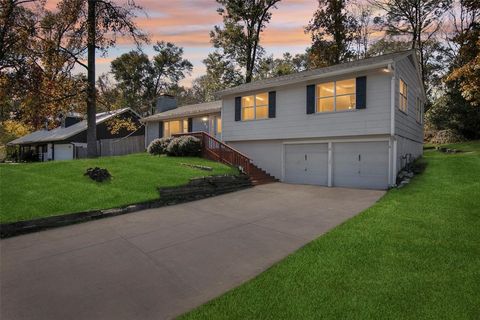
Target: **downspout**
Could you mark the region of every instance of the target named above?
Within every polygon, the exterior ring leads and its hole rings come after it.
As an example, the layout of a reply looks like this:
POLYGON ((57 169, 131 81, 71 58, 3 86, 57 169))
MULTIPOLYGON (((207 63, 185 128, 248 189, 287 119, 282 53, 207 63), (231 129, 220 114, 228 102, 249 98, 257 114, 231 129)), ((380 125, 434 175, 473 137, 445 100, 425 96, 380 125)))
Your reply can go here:
POLYGON ((391 113, 391 119, 390 117, 391 122, 390 135, 391 136, 390 140, 392 145, 391 147, 392 151, 391 164, 391 174, 390 172, 391 180, 391 186, 396 186, 397 164, 397 141, 395 137, 395 100, 396 94, 395 89, 396 85, 395 66, 395 62, 391 63, 393 64, 389 64, 388 69, 392 72, 391 85, 390 109, 391 113))

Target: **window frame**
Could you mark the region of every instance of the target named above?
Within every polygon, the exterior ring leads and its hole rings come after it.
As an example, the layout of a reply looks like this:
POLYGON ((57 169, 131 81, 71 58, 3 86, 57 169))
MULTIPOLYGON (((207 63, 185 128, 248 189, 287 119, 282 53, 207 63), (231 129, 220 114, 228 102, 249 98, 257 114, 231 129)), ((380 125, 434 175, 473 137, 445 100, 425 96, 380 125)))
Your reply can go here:
POLYGON ((241 96, 240 112, 241 114, 241 121, 251 121, 266 120, 270 119, 268 114, 269 108, 269 93, 267 92, 261 92, 257 93, 244 96, 241 96), (265 107, 267 108, 266 117, 258 118, 257 117, 257 95, 266 95, 266 104, 263 104, 258 107, 265 107), (252 97, 253 99, 253 118, 251 119, 245 119, 244 116, 244 109, 248 108, 252 108, 251 106, 249 107, 244 107, 243 100, 243 99, 247 97, 252 97))
POLYGON ((188 118, 180 118, 178 119, 173 119, 163 120, 163 137, 170 137, 172 136, 171 131, 171 122, 179 122, 180 127, 180 131, 174 134, 184 133, 188 133, 188 118))
POLYGON ((408 86, 406 82, 401 78, 399 80, 399 105, 398 107, 400 111, 406 114, 408 114, 408 86), (405 89, 405 94, 403 94, 401 88, 403 87, 401 86, 402 82, 405 89), (405 101, 405 107, 403 110, 402 105, 402 101, 405 101))
POLYGON ((348 78, 346 79, 336 80, 325 82, 315 84, 315 114, 326 114, 333 113, 352 112, 356 111, 356 103, 357 103, 356 99, 357 91, 356 78, 348 78), (355 96, 355 104, 354 108, 350 109, 338 110, 337 112, 337 97, 342 97, 345 96, 355 96), (343 94, 337 95, 337 82, 347 81, 349 80, 353 80, 354 86, 354 92, 352 93, 343 94), (318 111, 319 105, 319 100, 328 98, 333 98, 333 111, 326 111, 324 112, 318 111), (329 83, 333 83, 333 94, 330 96, 320 97, 318 87, 323 84, 327 84, 329 83))

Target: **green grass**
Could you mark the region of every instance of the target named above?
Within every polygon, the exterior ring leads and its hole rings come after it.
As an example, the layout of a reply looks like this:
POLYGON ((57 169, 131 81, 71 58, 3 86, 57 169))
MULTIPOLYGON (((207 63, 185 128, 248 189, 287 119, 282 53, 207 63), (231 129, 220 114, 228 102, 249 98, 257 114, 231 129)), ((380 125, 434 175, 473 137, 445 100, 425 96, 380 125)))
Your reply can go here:
POLYGON ((145 153, 115 157, 42 163, 16 164, 0 164, 0 223, 4 223, 75 212, 116 207, 159 198, 157 187, 174 186, 187 183, 189 178, 208 175, 229 174, 237 174, 236 169, 214 162, 199 158, 165 157, 154 157, 145 153), (110 181, 98 183, 83 175, 87 168, 96 166, 107 168, 112 176, 110 181), (211 172, 183 166, 179 163, 199 164, 214 167, 211 172))
POLYGON ((480 319, 480 141, 454 146, 469 152, 458 154, 446 154, 431 150, 425 152, 426 170, 403 189, 392 189, 375 205, 307 245, 252 280, 185 315, 181 319, 397 319, 480 319))

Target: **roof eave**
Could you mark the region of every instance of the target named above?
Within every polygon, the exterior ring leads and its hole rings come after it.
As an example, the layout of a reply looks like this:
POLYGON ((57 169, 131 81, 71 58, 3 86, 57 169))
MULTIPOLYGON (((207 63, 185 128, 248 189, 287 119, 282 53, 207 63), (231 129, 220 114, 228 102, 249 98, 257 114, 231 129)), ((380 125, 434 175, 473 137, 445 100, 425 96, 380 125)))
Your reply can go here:
POLYGON ((241 93, 263 89, 267 89, 282 86, 298 83, 306 82, 310 81, 329 77, 342 75, 357 72, 366 71, 379 68, 386 66, 390 64, 395 60, 389 59, 377 63, 366 66, 362 66, 352 67, 340 70, 331 71, 331 72, 317 74, 298 79, 294 79, 290 80, 280 81, 276 83, 272 83, 256 88, 232 88, 221 91, 217 93, 222 98, 229 95, 241 93))
POLYGON ((218 113, 222 112, 221 111, 221 107, 217 109, 219 110, 211 110, 199 112, 192 112, 188 113, 180 114, 165 116, 157 116, 157 117, 154 115, 141 119, 141 122, 154 122, 159 121, 176 119, 185 117, 196 116, 203 116, 218 113))

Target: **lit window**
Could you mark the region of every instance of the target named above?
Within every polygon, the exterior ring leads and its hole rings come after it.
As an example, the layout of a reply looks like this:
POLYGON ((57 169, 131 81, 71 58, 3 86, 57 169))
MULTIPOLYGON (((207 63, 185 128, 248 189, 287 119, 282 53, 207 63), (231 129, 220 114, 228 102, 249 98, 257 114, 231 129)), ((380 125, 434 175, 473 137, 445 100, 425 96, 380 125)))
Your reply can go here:
POLYGON ((407 97, 408 95, 408 91, 407 84, 401 79, 400 78, 399 87, 400 98, 399 105, 399 109, 404 112, 407 113, 408 107, 408 101, 407 97))
POLYGON ((216 120, 217 126, 217 133, 221 133, 222 131, 222 123, 221 118, 217 118, 216 120))
POLYGON ((261 93, 259 94, 242 97, 241 103, 242 111, 242 120, 264 119, 268 118, 268 93, 261 93))
POLYGON ((349 80, 336 81, 317 85, 317 100, 316 111, 319 113, 326 112, 345 111, 354 110, 356 105, 356 83, 355 79, 347 79, 349 80))
POLYGON ((164 132, 163 136, 165 137, 169 137, 176 134, 181 133, 187 133, 188 131, 188 119, 181 119, 183 120, 178 120, 164 121, 163 124, 164 132))

